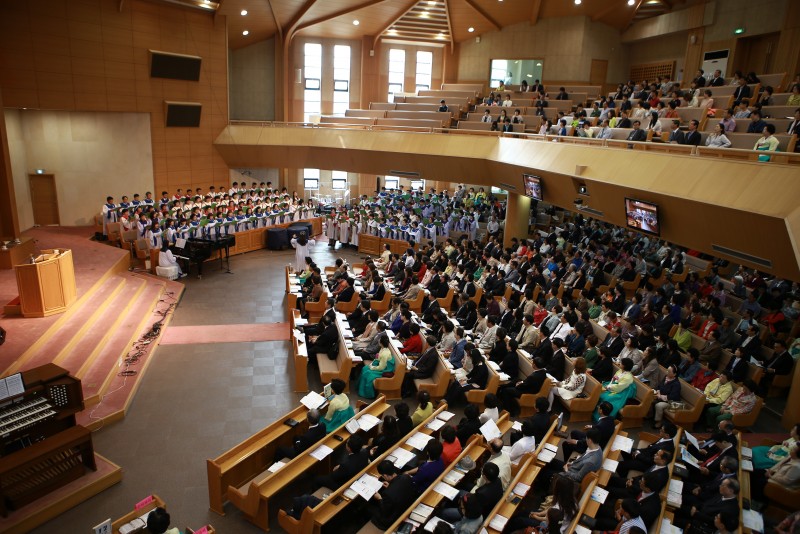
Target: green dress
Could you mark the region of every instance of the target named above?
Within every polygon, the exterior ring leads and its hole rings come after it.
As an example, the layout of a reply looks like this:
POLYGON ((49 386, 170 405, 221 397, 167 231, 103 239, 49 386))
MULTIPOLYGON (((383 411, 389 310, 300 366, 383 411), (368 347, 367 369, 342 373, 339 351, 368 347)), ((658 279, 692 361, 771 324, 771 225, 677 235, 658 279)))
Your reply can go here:
POLYGON ((323 417, 321 421, 329 433, 337 429, 344 424, 355 415, 355 411, 350 404, 349 399, 346 394, 340 394, 331 399, 327 415, 323 417))
POLYGON ((382 348, 378 355, 377 359, 373 360, 369 366, 364 367, 360 376, 357 389, 359 396, 369 399, 374 399, 377 395, 374 386, 374 380, 381 377, 385 373, 394 371, 395 367, 395 359, 390 349, 386 348, 382 348))

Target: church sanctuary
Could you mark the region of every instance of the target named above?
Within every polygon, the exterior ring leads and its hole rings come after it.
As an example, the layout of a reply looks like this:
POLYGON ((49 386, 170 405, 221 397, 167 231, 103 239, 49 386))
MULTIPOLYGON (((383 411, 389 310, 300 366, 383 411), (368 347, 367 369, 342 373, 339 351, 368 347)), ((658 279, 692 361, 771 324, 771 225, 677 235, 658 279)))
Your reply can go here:
POLYGON ((786 0, 0 0, 0 534, 413 534, 800 534, 800 72, 800 1, 786 0))

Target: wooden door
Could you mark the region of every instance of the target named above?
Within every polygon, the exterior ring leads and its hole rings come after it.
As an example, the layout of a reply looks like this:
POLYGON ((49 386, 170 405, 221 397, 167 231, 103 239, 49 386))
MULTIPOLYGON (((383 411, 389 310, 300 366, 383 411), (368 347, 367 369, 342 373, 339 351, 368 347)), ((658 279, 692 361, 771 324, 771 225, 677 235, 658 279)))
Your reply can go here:
POLYGON ((55 180, 54 175, 48 174, 29 174, 30 189, 34 219, 34 224, 42 226, 60 224, 60 220, 55 180))
MULTIPOLYGON (((606 83, 607 72, 608 68, 608 60, 594 59, 591 60, 590 77, 590 85, 604 87, 606 83)), ((601 89, 601 95, 602 93, 603 89, 601 89)))
POLYGON ((778 32, 745 38, 741 38, 737 40, 736 49, 734 60, 735 69, 740 70, 746 74, 751 71, 755 71, 757 74, 773 72, 773 65, 775 65, 778 51, 778 43, 780 36, 778 32))

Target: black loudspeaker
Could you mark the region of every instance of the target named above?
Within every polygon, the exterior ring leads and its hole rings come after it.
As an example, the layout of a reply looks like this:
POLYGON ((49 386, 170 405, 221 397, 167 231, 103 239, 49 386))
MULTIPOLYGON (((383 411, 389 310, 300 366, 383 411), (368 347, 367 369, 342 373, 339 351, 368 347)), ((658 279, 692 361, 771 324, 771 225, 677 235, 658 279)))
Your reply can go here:
POLYGON ((202 57, 151 50, 151 77, 172 79, 190 81, 199 81, 200 76, 202 57))
POLYGON ((1 345, 5 342, 6 338, 6 331, 1 326, 0 329, 0 345, 1 345))
POLYGON ((175 102, 165 101, 165 118, 167 127, 199 127, 202 107, 201 103, 187 102, 175 102))

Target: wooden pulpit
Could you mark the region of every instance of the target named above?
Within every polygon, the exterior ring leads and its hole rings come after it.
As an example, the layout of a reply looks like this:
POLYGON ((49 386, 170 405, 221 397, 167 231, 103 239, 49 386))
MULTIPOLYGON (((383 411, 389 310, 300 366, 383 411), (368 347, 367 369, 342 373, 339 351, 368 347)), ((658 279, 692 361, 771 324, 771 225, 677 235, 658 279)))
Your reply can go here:
POLYGON ((72 251, 65 249, 46 249, 30 263, 15 265, 15 270, 20 299, 21 310, 24 317, 43 317, 64 312, 77 299, 72 251))

